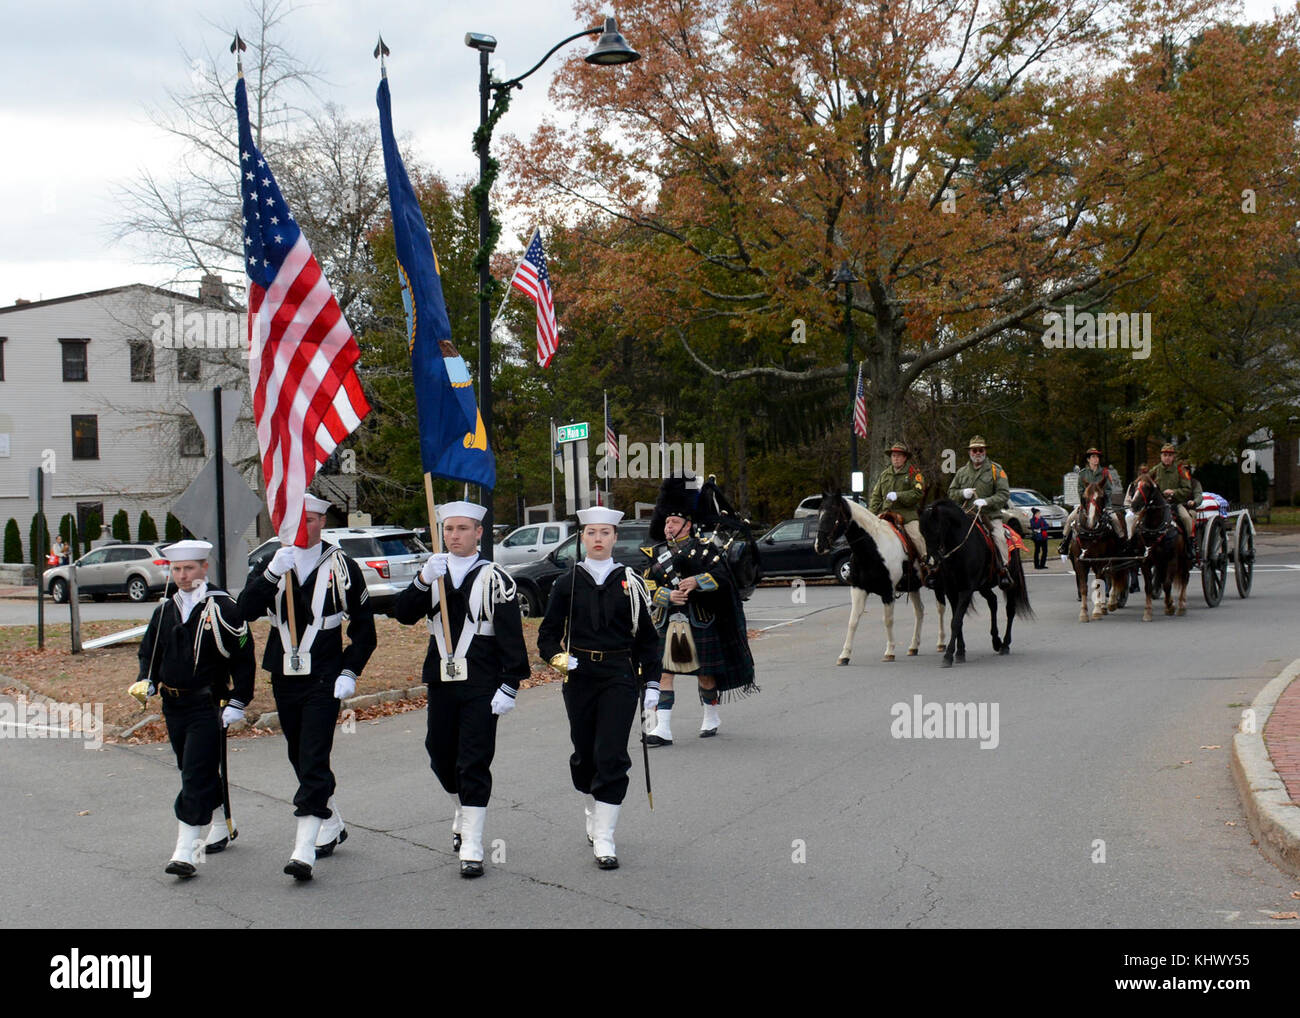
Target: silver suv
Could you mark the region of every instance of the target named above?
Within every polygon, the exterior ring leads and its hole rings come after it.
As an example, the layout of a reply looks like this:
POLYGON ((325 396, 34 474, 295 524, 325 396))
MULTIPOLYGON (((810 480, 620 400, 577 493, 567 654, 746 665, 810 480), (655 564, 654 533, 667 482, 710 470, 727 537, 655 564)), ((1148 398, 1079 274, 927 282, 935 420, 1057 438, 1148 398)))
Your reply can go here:
MULTIPOLYGON (((390 609, 398 594, 407 587, 431 553, 410 529, 392 526, 371 526, 347 528, 326 528, 321 531, 322 540, 337 546, 360 567, 366 580, 369 599, 374 611, 383 614, 390 609)), ((261 572, 280 546, 278 538, 273 538, 251 552, 248 559, 250 576, 261 572)))
MULTIPOLYGON (((110 544, 93 549, 75 561, 78 594, 88 594, 96 601, 105 601, 110 594, 125 594, 132 602, 143 602, 163 590, 168 578, 169 563, 159 544, 110 544)), ((56 603, 66 603, 68 599, 71 564, 46 568, 43 577, 46 589, 56 603)))

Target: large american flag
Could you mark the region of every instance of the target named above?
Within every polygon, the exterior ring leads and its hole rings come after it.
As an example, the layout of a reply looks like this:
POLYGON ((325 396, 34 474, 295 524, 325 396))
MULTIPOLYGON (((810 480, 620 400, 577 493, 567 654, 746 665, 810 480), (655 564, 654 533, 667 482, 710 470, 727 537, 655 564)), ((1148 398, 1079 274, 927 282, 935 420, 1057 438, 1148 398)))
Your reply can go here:
POLYGON ((857 379, 853 409, 853 430, 856 435, 864 439, 868 438, 867 425, 867 415, 861 363, 860 363, 857 379))
POLYGON ((605 440, 607 452, 615 461, 619 461, 619 455, 617 435, 613 428, 608 408, 607 398, 606 396, 605 409, 605 440))
POLYGON ((511 281, 511 285, 525 294, 535 302, 537 314, 537 356, 541 367, 547 367, 555 354, 558 344, 558 331, 548 270, 539 229, 535 229, 523 259, 511 281))
POLYGON ((245 83, 241 72, 236 88, 244 233, 245 268, 248 276, 249 363, 254 413, 271 520, 283 544, 307 545, 303 499, 317 469, 370 410, 354 368, 361 352, 304 235, 295 222, 265 160, 252 141, 245 83))

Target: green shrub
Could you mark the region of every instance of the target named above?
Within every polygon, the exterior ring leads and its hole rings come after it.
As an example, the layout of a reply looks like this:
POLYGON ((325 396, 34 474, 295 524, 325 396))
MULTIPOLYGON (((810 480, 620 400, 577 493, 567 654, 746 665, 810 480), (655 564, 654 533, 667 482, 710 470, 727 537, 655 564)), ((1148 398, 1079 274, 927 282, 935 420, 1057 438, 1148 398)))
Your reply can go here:
POLYGON ((112 537, 116 540, 125 543, 131 540, 130 535, 128 514, 125 509, 119 509, 112 519, 111 528, 112 537))
POLYGON ((11 517, 6 523, 4 538, 4 564, 22 563, 22 545, 20 531, 17 521, 11 517))
POLYGON ((150 515, 147 511, 142 511, 138 526, 138 540, 142 543, 155 543, 158 539, 158 534, 156 524, 150 515))
POLYGON ((168 512, 165 521, 165 540, 169 543, 175 542, 182 539, 182 527, 179 520, 172 513, 168 512))

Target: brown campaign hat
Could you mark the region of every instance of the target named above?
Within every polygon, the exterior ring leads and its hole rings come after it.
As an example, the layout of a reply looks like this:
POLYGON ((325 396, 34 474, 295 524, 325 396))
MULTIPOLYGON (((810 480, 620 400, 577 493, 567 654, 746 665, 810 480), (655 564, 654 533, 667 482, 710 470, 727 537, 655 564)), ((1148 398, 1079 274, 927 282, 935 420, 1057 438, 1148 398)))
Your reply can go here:
POLYGON ((1085 458, 1093 455, 1102 456, 1102 452, 1096 447, 1090 447, 1085 454, 1085 458))
POLYGON ((968 449, 976 449, 974 448, 986 449, 987 447, 986 443, 983 437, 979 435, 974 435, 968 444, 968 449))
POLYGON ((899 452, 907 456, 911 455, 910 451, 904 443, 900 442, 896 442, 886 451, 889 453, 899 452))
POLYGON ((1171 443, 1167 443, 1162 446, 1161 450, 1160 450, 1162 454, 1166 452, 1175 453, 1177 452, 1176 446, 1171 443))

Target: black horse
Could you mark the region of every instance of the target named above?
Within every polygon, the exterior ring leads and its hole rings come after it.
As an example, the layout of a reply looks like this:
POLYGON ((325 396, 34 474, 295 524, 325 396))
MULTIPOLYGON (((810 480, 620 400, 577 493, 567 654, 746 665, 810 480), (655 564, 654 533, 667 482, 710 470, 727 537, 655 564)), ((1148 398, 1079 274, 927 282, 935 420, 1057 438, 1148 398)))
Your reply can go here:
MULTIPOLYGON (((877 594, 883 601, 886 646, 882 661, 895 661, 893 630, 894 601, 899 594, 911 597, 915 618, 914 632, 907 654, 912 657, 918 653, 924 610, 921 598, 920 556, 902 536, 902 527, 870 512, 858 502, 845 499, 837 489, 823 494, 814 549, 819 554, 829 554, 834 543, 843 534, 851 549, 850 569, 851 609, 845 642, 837 661, 837 665, 847 665, 858 623, 865 610, 867 594, 877 594)), ((937 649, 943 650, 944 604, 941 595, 937 595, 939 616, 939 636, 937 649)))
POLYGON ((984 597, 991 611, 991 633, 993 649, 1004 656, 1010 652, 1012 624, 1018 611, 1028 619, 1034 618, 1028 598, 1025 579, 1018 552, 1009 552, 1008 570, 1013 586, 1007 594, 1007 621, 1005 634, 999 638, 997 615, 997 578, 993 550, 981 529, 957 504, 943 498, 920 511, 921 530, 927 544, 929 558, 939 575, 941 585, 952 607, 951 637, 944 655, 943 667, 951 667, 955 658, 959 662, 965 662, 965 649, 962 623, 976 590, 984 597))
POLYGON ((1174 516, 1173 506, 1165 500, 1158 486, 1148 474, 1141 474, 1130 505, 1135 517, 1134 533, 1144 547, 1142 562, 1146 598, 1143 622, 1152 621, 1152 589, 1163 589, 1166 615, 1184 615, 1186 611, 1186 592, 1193 555, 1183 527, 1174 516), (1175 586, 1178 592, 1178 605, 1175 611, 1171 594, 1175 586))

